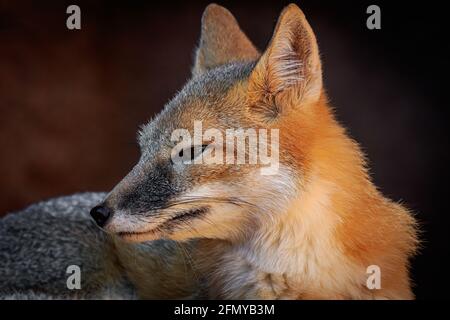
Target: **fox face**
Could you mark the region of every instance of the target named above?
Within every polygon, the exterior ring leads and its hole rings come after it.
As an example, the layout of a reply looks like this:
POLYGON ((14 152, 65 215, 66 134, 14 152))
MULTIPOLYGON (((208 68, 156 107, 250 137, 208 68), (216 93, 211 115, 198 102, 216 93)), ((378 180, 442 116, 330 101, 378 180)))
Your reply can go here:
POLYGON ((322 85, 321 67, 316 39, 301 10, 292 4, 282 12, 268 48, 261 54, 241 30, 230 12, 218 5, 209 5, 203 14, 201 36, 192 71, 192 77, 184 87, 152 121, 142 127, 139 133, 140 159, 128 175, 111 191, 102 204, 92 209, 91 214, 98 224, 110 232, 130 241, 142 241, 166 238, 181 240, 192 238, 214 238, 239 241, 248 236, 248 230, 269 220, 277 219, 277 213, 287 206, 297 193, 311 166, 309 156, 317 131, 334 121, 326 106, 322 85), (244 134, 233 136, 230 132, 244 134), (262 161, 264 154, 269 161, 262 161), (268 173, 262 170, 275 169, 268 173))

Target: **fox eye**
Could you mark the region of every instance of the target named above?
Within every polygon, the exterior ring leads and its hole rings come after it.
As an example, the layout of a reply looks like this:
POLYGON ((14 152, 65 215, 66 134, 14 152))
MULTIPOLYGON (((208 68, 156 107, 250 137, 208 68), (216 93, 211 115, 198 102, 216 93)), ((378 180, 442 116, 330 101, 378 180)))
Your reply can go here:
POLYGON ((192 146, 188 148, 180 150, 178 155, 181 160, 182 158, 184 162, 191 161, 197 157, 199 155, 204 152, 208 145, 207 144, 203 144, 200 149, 199 146, 192 146))

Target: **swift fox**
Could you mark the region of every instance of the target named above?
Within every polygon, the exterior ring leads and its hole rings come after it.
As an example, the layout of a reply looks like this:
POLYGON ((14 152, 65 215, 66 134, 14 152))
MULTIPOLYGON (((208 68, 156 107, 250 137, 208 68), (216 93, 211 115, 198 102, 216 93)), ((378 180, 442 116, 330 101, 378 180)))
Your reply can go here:
MULTIPOLYGON (((318 45, 315 36, 302 11, 294 4, 287 6, 280 15, 270 42, 264 52, 259 52, 243 32, 230 12, 222 7, 211 3, 203 14, 200 39, 190 80, 156 117, 142 128, 139 135, 141 157, 129 174, 108 194, 82 194, 52 200, 35 205, 22 212, 7 216, 0 222, 0 290, 6 298, 42 297, 127 298, 308 299, 414 299, 409 278, 409 261, 418 246, 416 223, 411 213, 402 206, 384 197, 371 182, 363 155, 358 145, 335 119, 322 84, 322 70, 318 45), (276 129, 279 134, 277 149, 279 163, 276 171, 269 175, 261 174, 262 164, 203 163, 197 164, 173 161, 173 154, 176 146, 171 133, 181 128, 192 134, 195 121, 202 121, 203 129, 214 128, 221 134, 230 128, 276 129), (72 264, 80 265, 82 272, 82 289, 74 293, 65 287, 65 267, 72 264), (380 273, 380 286, 371 289, 367 284, 369 266, 378 266, 380 273), (88 216, 88 211, 101 229, 94 227, 88 216)), ((193 161, 215 145, 216 152, 222 147, 213 139, 182 144, 175 153, 193 161)))

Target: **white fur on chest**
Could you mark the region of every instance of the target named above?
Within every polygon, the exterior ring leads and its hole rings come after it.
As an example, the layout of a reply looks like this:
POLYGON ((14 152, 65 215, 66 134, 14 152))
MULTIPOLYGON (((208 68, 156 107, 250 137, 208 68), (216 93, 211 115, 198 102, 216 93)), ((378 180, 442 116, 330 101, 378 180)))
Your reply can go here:
POLYGON ((260 224, 261 226, 245 243, 233 247, 222 255, 221 260, 214 272, 214 278, 220 289, 215 293, 222 298, 241 299, 292 299, 323 294, 327 298, 351 297, 359 295, 360 288, 364 282, 364 269, 355 265, 345 257, 339 245, 334 239, 334 231, 337 223, 341 223, 330 207, 330 198, 333 191, 333 186, 317 180, 291 204, 286 212, 273 216, 268 220, 260 224))

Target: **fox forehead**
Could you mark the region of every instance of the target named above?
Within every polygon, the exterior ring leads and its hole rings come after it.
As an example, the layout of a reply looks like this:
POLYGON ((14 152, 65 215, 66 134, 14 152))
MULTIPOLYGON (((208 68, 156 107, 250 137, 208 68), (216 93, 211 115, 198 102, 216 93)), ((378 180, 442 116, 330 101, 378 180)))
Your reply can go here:
POLYGON ((195 120, 219 127, 241 127, 245 118, 242 111, 245 95, 237 93, 240 90, 235 90, 234 94, 229 92, 239 83, 245 83, 254 67, 254 63, 240 63, 236 62, 217 67, 203 74, 195 76, 187 82, 183 88, 172 100, 167 103, 162 111, 152 120, 141 128, 139 135, 139 143, 141 147, 147 148, 152 145, 164 143, 171 146, 170 137, 172 132, 176 129, 184 128, 190 130, 193 126, 195 120))

